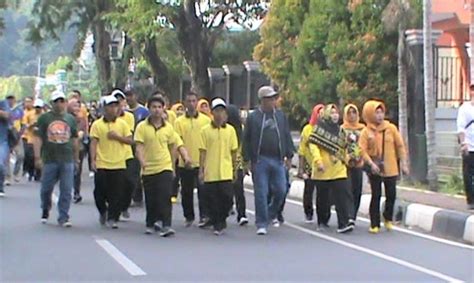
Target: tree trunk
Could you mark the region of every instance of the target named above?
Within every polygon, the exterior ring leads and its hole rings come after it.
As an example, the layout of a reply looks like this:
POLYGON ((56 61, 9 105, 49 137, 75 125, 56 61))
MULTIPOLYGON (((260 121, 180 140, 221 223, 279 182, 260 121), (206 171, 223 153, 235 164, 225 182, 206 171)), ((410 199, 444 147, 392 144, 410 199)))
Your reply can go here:
POLYGON ((154 38, 146 38, 144 44, 143 55, 147 61, 150 65, 155 79, 155 83, 159 89, 163 91, 167 94, 169 94, 170 90, 169 72, 167 67, 165 63, 161 59, 158 53, 156 42, 154 38))
POLYGON ((114 71, 115 73, 114 77, 115 79, 114 83, 114 87, 117 87, 123 90, 126 87, 128 75, 128 68, 131 57, 132 59, 133 53, 133 46, 132 46, 130 38, 129 39, 126 35, 125 38, 125 42, 122 54, 122 57, 120 61, 116 63, 116 67, 114 71))
POLYGON ((407 88, 407 67, 405 57, 405 38, 403 26, 399 22, 398 29, 398 88, 399 94, 398 98, 399 106, 399 128, 408 153, 409 150, 408 133, 408 121, 407 88))
POLYGON ((95 0, 96 8, 96 13, 95 18, 93 22, 92 27, 94 39, 95 53, 98 72, 99 80, 100 87, 102 92, 111 91, 112 87, 111 76, 111 64, 109 54, 110 34, 106 31, 105 22, 100 18, 102 13, 106 10, 107 3, 104 3, 104 0, 95 0))
POLYGON ((195 5, 195 1, 191 0, 186 0, 175 22, 180 46, 183 52, 183 55, 189 67, 192 83, 192 90, 201 96, 210 98, 211 94, 210 79, 209 80, 208 70, 212 48, 210 47, 206 31, 202 26, 200 19, 196 16, 195 5))
POLYGON ((436 107, 436 99, 433 90, 433 56, 432 33, 432 23, 431 0, 423 0, 423 18, 424 56, 424 86, 425 108, 426 138, 427 144, 427 169, 428 167, 427 177, 429 185, 429 189, 433 191, 437 191, 438 187, 437 173, 436 170, 437 166, 436 153, 435 115, 436 107))

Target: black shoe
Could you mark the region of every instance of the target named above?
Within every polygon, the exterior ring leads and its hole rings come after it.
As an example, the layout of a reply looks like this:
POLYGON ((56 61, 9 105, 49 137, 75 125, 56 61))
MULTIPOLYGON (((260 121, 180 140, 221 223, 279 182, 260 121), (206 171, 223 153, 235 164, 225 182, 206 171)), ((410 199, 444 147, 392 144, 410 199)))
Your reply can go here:
POLYGON ((104 213, 100 215, 99 220, 100 224, 104 226, 106 225, 107 213, 104 213))
POLYGON ((285 220, 282 214, 280 214, 277 216, 277 220, 282 224, 286 221, 285 220))
POLYGON ((206 228, 212 226, 211 221, 207 218, 203 218, 203 220, 202 218, 198 224, 198 227, 201 228, 206 228))
POLYGON ((156 222, 153 227, 156 232, 160 232, 163 230, 162 227, 157 223, 159 222, 156 222))
POLYGON ((82 200, 83 199, 81 195, 74 195, 74 196, 73 200, 75 204, 80 203, 82 200))
POLYGON ((351 219, 348 221, 348 226, 350 226, 354 228, 356 224, 355 220, 351 219))
POLYGON ((306 215, 305 218, 305 223, 312 223, 314 222, 313 215, 306 215))
POLYGON ((41 223, 45 224, 46 223, 47 223, 49 216, 49 210, 43 210, 42 212, 41 223))
POLYGON ((353 231, 354 227, 349 225, 346 226, 338 229, 337 228, 337 233, 347 233, 353 231))

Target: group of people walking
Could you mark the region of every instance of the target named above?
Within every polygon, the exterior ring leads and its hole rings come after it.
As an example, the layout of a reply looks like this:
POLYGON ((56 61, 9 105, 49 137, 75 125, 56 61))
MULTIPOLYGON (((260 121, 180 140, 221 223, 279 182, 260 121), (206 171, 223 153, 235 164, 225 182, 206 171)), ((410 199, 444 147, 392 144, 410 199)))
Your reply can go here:
MULTIPOLYGON (((119 228, 119 219, 130 217, 129 207, 134 203, 139 205, 144 198, 146 212, 145 233, 150 234, 157 232, 164 237, 173 235, 172 206, 178 196, 176 188, 181 187, 181 203, 186 227, 192 226, 198 218, 197 225, 202 228, 211 227, 215 235, 221 235, 227 227, 227 219, 236 204, 237 223, 245 226, 248 222, 243 181, 246 174, 251 174, 254 189, 257 235, 266 235, 270 225, 277 227, 284 221, 282 213, 289 187, 289 172, 295 152, 299 155, 298 176, 305 181, 303 204, 306 222, 314 222, 313 198, 316 193, 317 228, 323 230, 330 225, 331 206, 335 205, 337 217, 337 233, 348 233, 354 229, 361 197, 364 171, 368 176, 372 192, 370 207, 370 233, 379 233, 381 225, 380 206, 381 190, 384 183, 386 200, 383 216, 384 225, 388 230, 392 229, 393 209, 396 196, 396 182, 400 172, 409 174, 406 149, 397 127, 385 119, 386 109, 383 101, 371 100, 364 103, 361 116, 357 105, 349 104, 343 108, 341 125, 341 112, 336 104, 316 105, 307 124, 303 129, 298 150, 294 146, 287 117, 277 106, 279 93, 268 85, 258 90, 259 106, 249 113, 244 124, 238 108, 218 96, 209 102, 200 99, 194 92, 187 93, 182 104, 169 107, 166 96, 159 92, 151 94, 145 105, 138 103, 137 95, 133 90, 125 92, 115 89, 100 99, 97 119, 90 120, 78 91, 68 98, 59 90, 51 95, 51 110, 38 116, 31 141, 35 168, 41 171, 41 220, 44 224, 49 220, 52 193, 55 183, 59 181, 58 224, 67 227, 71 226, 69 211, 71 201, 81 202, 82 197, 80 193, 82 160, 89 154, 90 170, 94 172, 94 198, 100 224, 115 229, 119 228), (194 208, 194 189, 198 195, 198 215, 194 208)), ((6 135, 11 123, 10 106, 0 103, 0 134, 6 135)), ((1 139, 0 156, 4 161, 9 150, 5 142, 1 139)), ((4 166, 0 166, 0 178, 4 175, 4 166)))

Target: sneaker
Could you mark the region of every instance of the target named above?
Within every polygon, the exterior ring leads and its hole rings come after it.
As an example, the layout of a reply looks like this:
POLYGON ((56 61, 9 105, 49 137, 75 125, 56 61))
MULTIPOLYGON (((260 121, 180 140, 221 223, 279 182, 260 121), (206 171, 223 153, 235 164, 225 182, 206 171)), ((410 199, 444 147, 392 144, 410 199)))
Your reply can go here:
POLYGON ((330 226, 329 225, 325 223, 321 223, 320 225, 319 223, 316 229, 318 232, 322 232, 325 231, 325 230, 330 228, 330 226))
POLYGON ((349 225, 346 226, 342 228, 337 229, 337 233, 347 233, 353 231, 354 227, 349 225))
POLYGON ((214 235, 219 236, 223 234, 223 230, 214 230, 213 234, 214 232, 214 235))
POLYGON ((171 202, 172 204, 176 204, 177 202, 177 197, 171 197, 171 202))
POLYGON ((107 221, 107 226, 108 226, 113 229, 118 229, 118 225, 116 221, 112 220, 108 220, 110 221, 107 221))
POLYGON ((167 237, 171 236, 175 234, 175 232, 172 228, 168 227, 164 227, 160 233, 160 236, 163 237, 167 237))
POLYGON ((154 233, 155 232, 154 228, 148 227, 147 227, 145 231, 145 234, 149 235, 154 233))
POLYGON ((285 220, 282 214, 279 214, 277 217, 278 220, 281 224, 285 222, 285 220))
POLYGON ((70 220, 67 220, 67 221, 60 223, 60 226, 67 228, 73 227, 72 226, 72 224, 70 220))
POLYGON ((46 224, 48 220, 49 216, 49 211, 47 210, 43 210, 41 219, 41 223, 46 224))
POLYGON ((161 232, 162 230, 162 228, 158 223, 157 221, 154 225, 154 227, 153 227, 156 232, 161 232))
POLYGON ((305 218, 305 223, 312 223, 314 222, 313 215, 306 215, 305 218))
POLYGON ((267 233, 267 229, 265 228, 260 228, 258 229, 257 230, 257 235, 266 235, 267 233))
POLYGON ((278 219, 274 219, 272 222, 273 227, 277 228, 280 227, 280 221, 278 219))
POLYGON ((130 214, 128 210, 126 210, 121 213, 123 214, 121 214, 124 219, 129 219, 130 218, 130 214))
POLYGON ((107 213, 104 213, 100 215, 99 220, 100 224, 104 226, 105 224, 106 226, 106 223, 107 213))
POLYGON ((10 180, 7 180, 4 182, 5 186, 10 186, 11 184, 10 180))
POLYGON ((17 184, 18 183, 21 181, 21 177, 15 177, 14 180, 17 184))
POLYGON ((74 203, 76 204, 81 202, 83 198, 82 197, 81 195, 75 195, 73 198, 74 203))
POLYGON ((384 221, 384 227, 385 227, 387 231, 392 231, 393 229, 393 225, 392 221, 384 221))
POLYGON ((355 227, 356 223, 355 220, 351 219, 350 219, 348 223, 349 226, 355 227))
POLYGON ((370 227, 369 229, 369 233, 374 234, 378 234, 380 232, 380 228, 378 227, 370 227))
POLYGON ((204 228, 209 227, 210 223, 210 220, 208 218, 204 218, 200 220, 198 224, 199 229, 200 228, 204 228))
POLYGON ((249 221, 248 218, 244 217, 240 218, 239 222, 238 222, 240 226, 242 226, 247 225, 249 221))
POLYGON ((95 176, 94 172, 90 172, 89 174, 89 178, 93 178, 95 176))
POLYGON ((191 227, 194 221, 195 220, 185 220, 185 224, 184 222, 185 227, 191 227))

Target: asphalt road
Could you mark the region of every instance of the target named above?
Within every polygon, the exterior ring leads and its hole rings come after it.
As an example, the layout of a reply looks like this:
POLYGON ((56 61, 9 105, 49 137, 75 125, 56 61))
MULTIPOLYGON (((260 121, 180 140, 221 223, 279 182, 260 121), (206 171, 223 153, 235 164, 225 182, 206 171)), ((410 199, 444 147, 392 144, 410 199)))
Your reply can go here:
MULTIPOLYGON (((121 222, 118 231, 102 227, 98 224, 98 214, 93 202, 91 180, 86 178, 83 190, 84 202, 71 207, 73 228, 58 227, 55 222, 58 213, 53 209, 49 224, 40 224, 39 184, 25 182, 6 188, 6 197, 0 200, 0 282, 15 282, 132 281, 164 282, 179 281, 195 282, 200 281, 214 282, 233 281, 302 281, 307 282, 358 281, 432 282, 455 281, 474 282, 474 251, 473 247, 411 232, 406 230, 386 232, 374 236, 367 233, 368 225, 364 219, 359 220, 355 231, 347 235, 340 235, 335 232, 335 216, 329 230, 318 233, 314 224, 304 224, 302 206, 293 201, 288 202, 285 210, 286 224, 278 228, 270 228, 268 236, 256 236, 254 224, 242 228, 237 225, 233 216, 229 220, 229 226, 224 235, 217 237, 209 230, 203 230, 196 227, 184 228, 181 205, 174 205, 173 225, 178 234, 171 238, 161 238, 157 235, 144 235, 144 208, 135 208, 131 210, 132 217, 129 221, 121 222)), ((249 217, 253 223, 253 195, 248 191, 247 196, 249 217)))

